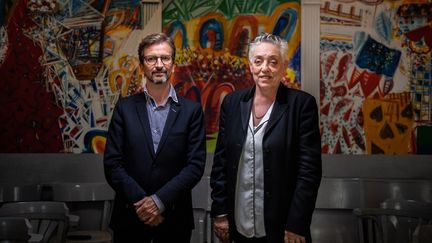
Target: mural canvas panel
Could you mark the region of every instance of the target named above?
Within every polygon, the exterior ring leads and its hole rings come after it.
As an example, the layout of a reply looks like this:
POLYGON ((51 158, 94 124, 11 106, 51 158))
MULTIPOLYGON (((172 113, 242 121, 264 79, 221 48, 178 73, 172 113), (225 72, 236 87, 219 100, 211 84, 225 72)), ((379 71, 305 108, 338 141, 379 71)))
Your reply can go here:
POLYGON ((131 34, 135 31, 143 33, 141 19, 141 1, 95 0, 46 0, 42 1, 24 0, 11 3, 7 1, 1 3, 7 5, 8 12, 2 16, 2 29, 7 37, 2 40, 0 50, 4 53, 0 69, 3 78, 1 88, 3 105, 8 107, 7 114, 2 112, 2 129, 1 152, 87 153, 100 153, 104 151, 106 133, 112 111, 119 97, 139 92, 142 80, 137 65, 136 53, 126 53, 122 51, 125 44, 138 46, 140 39, 131 34))
MULTIPOLYGON (((156 24, 153 11, 145 11, 142 2, 137 0, 28 0, 12 1, 0 1, 0 74, 3 78, 0 84, 1 99, 4 110, 0 118, 1 130, 0 152, 83 153, 103 153, 105 144, 106 133, 114 106, 119 98, 141 92, 145 81, 138 66, 137 48, 142 36, 149 34, 147 26, 156 24)), ((241 1, 227 0, 201 1, 164 1, 163 30, 174 38, 179 54, 176 59, 177 69, 173 82, 179 94, 202 103, 205 112, 209 144, 213 142, 217 133, 217 121, 220 102, 227 93, 252 85, 247 62, 247 43, 261 31, 274 32, 290 42, 290 67, 287 71, 286 83, 296 88, 300 87, 300 1, 241 1)))
MULTIPOLYGON (((417 131, 419 127, 430 127, 432 122, 432 83, 431 79, 432 67, 431 51, 432 43, 431 36, 432 4, 425 1, 367 1, 361 0, 345 1, 327 0, 321 2, 320 73, 320 122, 322 137, 322 153, 339 154, 398 154, 417 153, 417 131)), ((432 153, 429 148, 420 153, 432 153)))
POLYGON ((177 66, 174 79, 175 88, 181 95, 201 103, 205 114, 207 145, 209 151, 213 151, 217 136, 219 111, 222 100, 229 92, 249 87, 254 84, 249 69, 247 55, 249 42, 262 32, 267 32, 279 35, 289 42, 289 50, 287 54, 289 61, 289 66, 285 79, 286 84, 295 88, 300 88, 300 1, 235 1, 231 0, 219 1, 164 1, 163 22, 163 30, 174 39, 177 50, 176 62, 177 66))

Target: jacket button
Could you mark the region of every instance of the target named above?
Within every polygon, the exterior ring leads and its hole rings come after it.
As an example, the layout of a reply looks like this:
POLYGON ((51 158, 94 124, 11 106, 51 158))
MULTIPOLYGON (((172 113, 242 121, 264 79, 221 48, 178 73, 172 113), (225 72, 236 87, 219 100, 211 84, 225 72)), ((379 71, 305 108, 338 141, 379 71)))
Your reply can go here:
POLYGON ((268 191, 266 191, 265 194, 266 197, 270 197, 271 195, 272 194, 268 191))
POLYGON ((152 165, 152 168, 158 167, 157 166, 154 162, 152 165))

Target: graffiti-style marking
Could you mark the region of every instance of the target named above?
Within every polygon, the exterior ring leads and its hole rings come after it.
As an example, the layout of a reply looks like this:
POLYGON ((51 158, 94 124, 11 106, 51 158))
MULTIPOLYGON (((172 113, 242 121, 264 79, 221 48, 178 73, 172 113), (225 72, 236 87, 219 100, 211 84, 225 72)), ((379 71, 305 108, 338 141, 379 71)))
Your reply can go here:
POLYGON ((366 137, 367 151, 372 154, 405 154, 413 152, 412 150, 413 146, 411 142, 412 131, 414 122, 414 115, 412 109, 412 105, 410 101, 410 94, 406 92, 404 93, 393 93, 386 98, 382 99, 366 99, 363 108, 363 113, 367 115, 364 118, 365 135, 366 137))

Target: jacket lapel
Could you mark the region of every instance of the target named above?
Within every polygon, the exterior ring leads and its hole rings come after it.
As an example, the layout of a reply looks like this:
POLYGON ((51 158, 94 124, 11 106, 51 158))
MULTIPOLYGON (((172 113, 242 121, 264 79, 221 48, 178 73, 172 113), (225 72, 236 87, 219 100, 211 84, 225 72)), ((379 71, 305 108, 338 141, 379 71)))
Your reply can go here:
POLYGON ((270 116, 268 124, 267 123, 265 134, 267 134, 277 123, 282 117, 287 110, 289 106, 288 99, 287 88, 281 85, 280 87, 279 85, 278 91, 271 115, 270 116))
POLYGON ((178 103, 172 102, 171 105, 168 115, 163 131, 161 139, 156 152, 156 156, 158 155, 161 150, 162 146, 163 147, 169 133, 180 112, 180 104, 178 103))
POLYGON ((254 92, 255 92, 255 85, 245 96, 241 101, 240 103, 241 121, 241 125, 243 133, 244 134, 246 133, 249 120, 250 117, 252 104, 254 92))
POLYGON ((147 110, 147 101, 144 93, 142 93, 136 103, 136 108, 139 119, 145 135, 146 145, 149 151, 153 158, 155 158, 155 154, 154 150, 153 141, 150 129, 147 110))
POLYGON ((252 99, 250 99, 246 101, 241 101, 240 105, 241 111, 241 125, 243 133, 245 133, 247 130, 247 126, 248 126, 251 109, 252 99))

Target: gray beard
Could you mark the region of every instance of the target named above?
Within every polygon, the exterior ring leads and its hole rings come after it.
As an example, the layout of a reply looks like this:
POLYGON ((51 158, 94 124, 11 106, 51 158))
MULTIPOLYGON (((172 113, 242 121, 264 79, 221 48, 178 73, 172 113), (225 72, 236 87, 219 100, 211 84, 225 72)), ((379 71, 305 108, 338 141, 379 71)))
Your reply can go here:
POLYGON ((167 82, 167 78, 166 77, 160 80, 153 80, 151 81, 155 84, 163 84, 167 82))
POLYGON ((155 84, 163 84, 167 82, 168 80, 167 75, 165 75, 163 79, 155 80, 151 78, 147 77, 147 80, 155 84))

